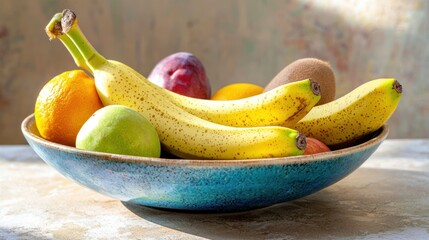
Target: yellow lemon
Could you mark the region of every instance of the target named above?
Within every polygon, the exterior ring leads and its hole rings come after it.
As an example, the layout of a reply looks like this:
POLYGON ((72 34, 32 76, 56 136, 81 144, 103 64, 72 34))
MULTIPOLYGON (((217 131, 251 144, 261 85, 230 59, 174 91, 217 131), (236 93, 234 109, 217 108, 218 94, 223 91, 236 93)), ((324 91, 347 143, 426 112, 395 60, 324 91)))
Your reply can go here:
POLYGON ((263 92, 264 88, 255 84, 247 83, 234 83, 225 86, 220 89, 212 95, 211 100, 233 100, 245 98, 257 95, 263 92))

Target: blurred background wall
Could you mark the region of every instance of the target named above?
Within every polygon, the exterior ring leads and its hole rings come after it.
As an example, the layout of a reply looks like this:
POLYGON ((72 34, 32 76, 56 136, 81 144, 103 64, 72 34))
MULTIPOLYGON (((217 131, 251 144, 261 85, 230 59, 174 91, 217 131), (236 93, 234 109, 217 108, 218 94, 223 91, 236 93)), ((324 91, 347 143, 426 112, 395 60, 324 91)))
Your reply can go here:
POLYGON ((20 130, 20 123, 25 117, 33 112, 34 104, 39 91, 46 82, 59 73, 76 68, 70 55, 59 41, 49 41, 43 29, 54 14, 68 7, 76 12, 81 27, 94 46, 106 57, 124 62, 147 76, 158 61, 170 54, 180 51, 188 51, 195 55, 204 63, 214 91, 231 82, 249 82, 264 86, 283 68, 294 60, 305 57, 316 57, 327 61, 333 66, 337 80, 337 96, 341 96, 364 82, 381 77, 393 77, 398 79, 404 88, 403 98, 397 110, 389 121, 391 128, 389 138, 429 138, 429 80, 425 77, 429 76, 429 0, 291 0, 287 1, 241 0, 202 1, 192 0, 143 0, 139 1, 127 0, 94 1, 74 0, 0 0, 0 144, 21 144, 25 142, 20 130))

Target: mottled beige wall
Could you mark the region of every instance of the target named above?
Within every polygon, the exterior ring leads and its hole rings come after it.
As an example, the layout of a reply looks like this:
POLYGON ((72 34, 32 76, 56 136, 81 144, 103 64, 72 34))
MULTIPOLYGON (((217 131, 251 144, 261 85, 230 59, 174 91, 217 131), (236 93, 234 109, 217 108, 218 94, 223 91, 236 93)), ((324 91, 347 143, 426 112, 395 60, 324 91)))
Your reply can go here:
POLYGON ((56 41, 50 42, 44 32, 44 28, 53 15, 65 8, 73 9, 79 17, 81 27, 95 47, 106 57, 124 62, 147 76, 155 64, 165 56, 178 51, 189 51, 201 59, 206 68, 214 91, 230 82, 251 82, 264 85, 279 71, 290 62, 303 57, 316 57, 329 61, 334 68, 337 77, 338 97, 364 82, 381 77, 395 77, 404 85, 404 93, 402 101, 389 123, 392 128, 389 137, 396 138, 429 137, 429 82, 426 78, 429 73, 429 2, 422 0, 382 0, 376 1, 364 0, 346 1, 340 0, 244 1, 193 1, 189 0, 171 1, 162 0, 126 1, 41 0, 37 1, 15 0, 1 0, 0 12, 0 144, 26 143, 20 131, 20 123, 24 117, 32 113, 35 100, 39 91, 48 80, 61 72, 75 68, 74 62, 60 42, 56 41))

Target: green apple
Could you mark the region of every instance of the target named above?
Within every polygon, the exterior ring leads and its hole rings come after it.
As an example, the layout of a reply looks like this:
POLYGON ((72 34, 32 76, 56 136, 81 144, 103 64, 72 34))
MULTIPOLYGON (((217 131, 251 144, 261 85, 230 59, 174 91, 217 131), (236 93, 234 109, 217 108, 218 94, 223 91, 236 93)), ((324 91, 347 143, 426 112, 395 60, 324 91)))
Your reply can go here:
POLYGON ((156 130, 150 122, 140 113, 128 107, 120 105, 110 105, 102 108, 97 111, 87 120, 78 133, 76 141, 76 148, 101 152, 136 156, 153 157, 160 157, 161 151, 161 144, 156 130))

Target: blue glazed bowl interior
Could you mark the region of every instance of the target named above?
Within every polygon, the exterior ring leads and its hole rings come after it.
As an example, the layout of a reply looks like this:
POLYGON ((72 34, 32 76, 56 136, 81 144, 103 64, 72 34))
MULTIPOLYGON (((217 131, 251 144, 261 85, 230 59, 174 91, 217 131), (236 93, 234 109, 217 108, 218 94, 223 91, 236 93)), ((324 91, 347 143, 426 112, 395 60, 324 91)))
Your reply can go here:
POLYGON ((388 135, 388 127, 384 126, 380 129, 352 146, 325 153, 292 157, 261 159, 233 160, 196 160, 161 158, 150 158, 102 153, 82 150, 75 148, 50 142, 40 137, 34 121, 34 116, 30 115, 22 123, 22 132, 29 144, 42 159, 64 176, 73 181, 97 192, 119 200, 152 207, 194 211, 209 211, 224 212, 239 211, 269 206, 306 196, 329 186, 342 179, 355 170, 374 153, 377 148, 388 135))

